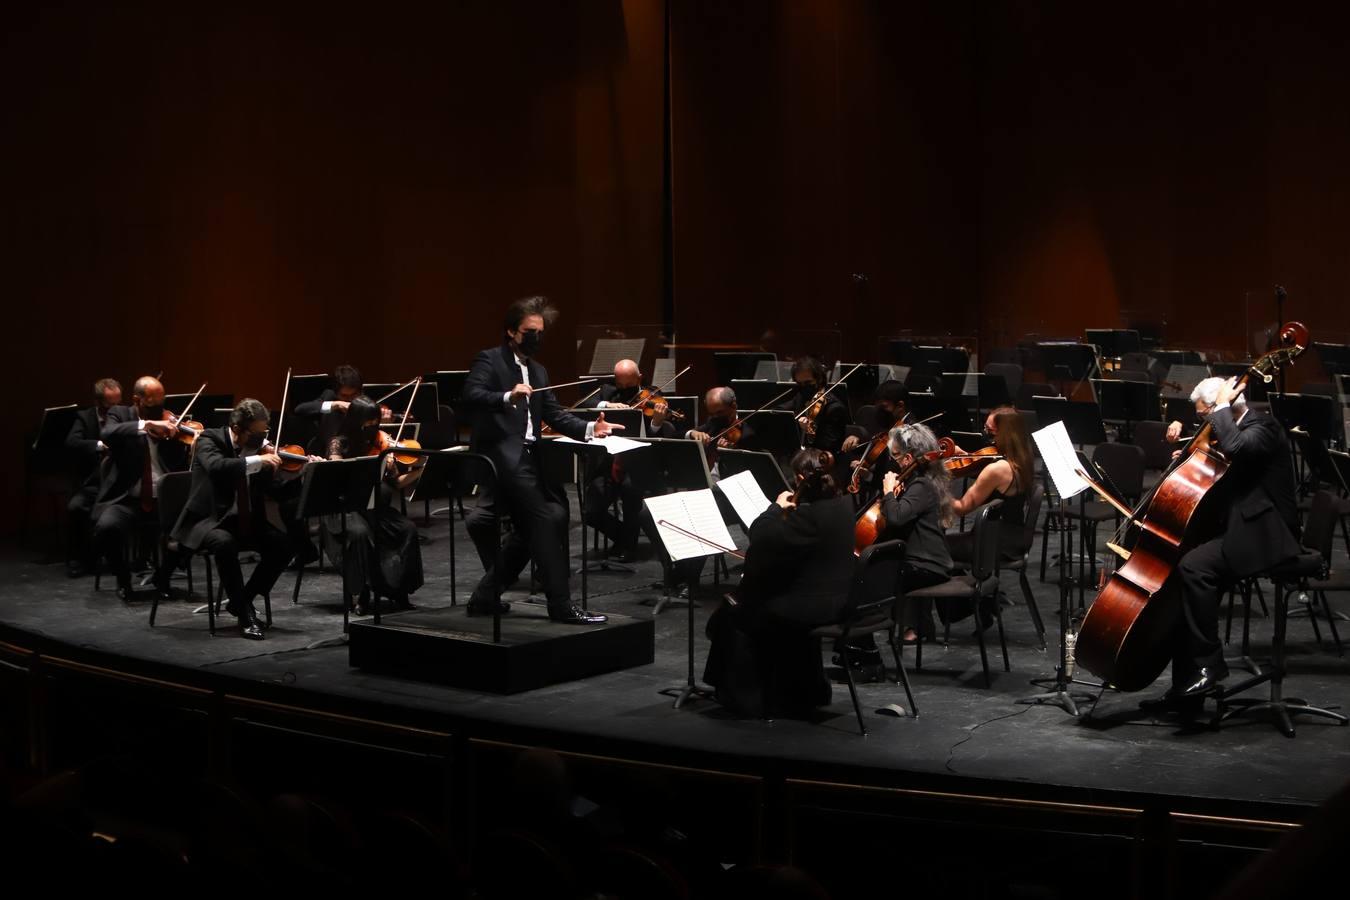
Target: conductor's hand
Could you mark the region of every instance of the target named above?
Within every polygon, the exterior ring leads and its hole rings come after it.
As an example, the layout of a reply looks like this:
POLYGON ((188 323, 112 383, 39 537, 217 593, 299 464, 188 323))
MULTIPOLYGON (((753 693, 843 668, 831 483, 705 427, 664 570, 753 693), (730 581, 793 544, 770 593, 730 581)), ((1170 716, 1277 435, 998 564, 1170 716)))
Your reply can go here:
POLYGON ((278 454, 270 450, 258 455, 258 459, 262 465, 269 468, 275 472, 280 465, 282 460, 278 454))
POLYGON ((528 399, 532 393, 532 389, 529 385, 521 383, 516 385, 510 393, 509 399, 512 404, 518 404, 523 399, 528 399))
POLYGON ((846 452, 854 448, 859 445, 860 439, 855 435, 847 435, 842 443, 841 452, 846 452))
POLYGON ((626 427, 620 424, 607 422, 604 417, 604 413, 602 411, 597 417, 594 430, 594 436, 601 438, 606 437, 613 433, 624 430, 626 427))
POLYGON ((796 507, 796 503, 792 499, 793 495, 792 491, 784 490, 778 496, 774 502, 783 509, 791 509, 796 507))
POLYGON ((1165 438, 1170 443, 1176 443, 1180 438, 1183 427, 1181 421, 1172 421, 1168 426, 1166 431, 1165 438))

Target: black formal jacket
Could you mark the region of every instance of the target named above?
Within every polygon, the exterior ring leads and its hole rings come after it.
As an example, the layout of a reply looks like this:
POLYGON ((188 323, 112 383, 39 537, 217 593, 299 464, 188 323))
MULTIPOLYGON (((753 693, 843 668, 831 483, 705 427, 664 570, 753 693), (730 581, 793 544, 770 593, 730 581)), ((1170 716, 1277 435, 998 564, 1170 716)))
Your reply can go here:
POLYGON ((837 621, 848 600, 856 565, 853 549, 854 519, 853 504, 847 496, 807 503, 786 512, 773 503, 751 525, 742 581, 737 591, 738 603, 756 612, 763 611, 784 620, 811 627, 837 621))
POLYGON ((914 566, 944 575, 950 573, 953 563, 940 519, 938 490, 930 476, 917 476, 909 481, 905 490, 899 497, 888 497, 882 500, 882 512, 886 525, 882 536, 884 540, 900 539, 906 541, 905 559, 914 566))
POLYGON ((79 410, 66 439, 65 444, 77 488, 98 487, 100 454, 98 447, 100 428, 96 406, 79 410))
MULTIPOLYGON (((100 486, 93 513, 96 518, 105 506, 120 503, 128 499, 132 486, 140 483, 151 438, 138 431, 138 415, 134 406, 120 405, 109 409, 105 423, 98 436, 108 448, 108 456, 101 468, 100 486)), ((189 461, 189 447, 176 440, 160 440, 158 444, 158 454, 166 472, 185 471, 189 461)))
POLYGON ((1210 417, 1219 448, 1229 460, 1230 468, 1204 502, 1219 504, 1224 525, 1222 550, 1225 561, 1239 579, 1260 572, 1293 558, 1299 553, 1295 479, 1287 437, 1282 426, 1272 417, 1250 411, 1237 424, 1228 409, 1210 417))
POLYGON ((272 483, 272 471, 266 466, 249 479, 244 458, 234 447, 227 427, 204 430, 195 443, 191 469, 191 484, 184 508, 170 534, 183 547, 193 549, 199 548, 206 535, 228 517, 237 514, 238 486, 240 479, 248 479, 251 523, 255 532, 266 526, 265 496, 272 483))
POLYGON ((317 431, 309 447, 310 451, 320 455, 326 455, 326 450, 331 440, 339 434, 345 419, 345 414, 335 410, 323 412, 323 403, 338 400, 336 392, 330 388, 323 391, 318 398, 298 404, 293 409, 293 414, 305 419, 314 420, 317 424, 317 431))
MULTIPOLYGON (((499 477, 517 467, 521 461, 526 419, 526 404, 512 405, 503 396, 521 382, 521 373, 509 344, 504 342, 500 346, 480 352, 474 360, 464 386, 464 400, 474 413, 471 450, 488 456, 497 468, 499 477)), ((558 402, 554 391, 536 391, 529 397, 528 406, 534 437, 538 441, 542 425, 547 422, 557 433, 582 441, 588 428, 585 421, 565 411, 558 402)), ((547 371, 536 361, 528 359, 529 384, 535 388, 549 385, 547 371)))

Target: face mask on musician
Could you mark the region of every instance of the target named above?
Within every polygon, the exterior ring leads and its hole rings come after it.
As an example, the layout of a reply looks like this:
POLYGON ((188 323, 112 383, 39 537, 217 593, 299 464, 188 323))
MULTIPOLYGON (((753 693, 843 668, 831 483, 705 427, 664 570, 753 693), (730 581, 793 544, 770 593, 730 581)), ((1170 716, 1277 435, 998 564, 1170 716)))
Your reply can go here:
POLYGON ((243 449, 251 454, 261 450, 266 440, 267 432, 248 432, 243 437, 241 445, 243 449))
POLYGON ((798 391, 804 395, 814 395, 818 389, 818 384, 814 381, 798 382, 798 391))
POLYGON ((144 420, 151 421, 158 421, 163 418, 164 406, 162 405, 142 405, 140 408, 141 416, 144 420))
POLYGON ((542 332, 535 330, 527 330, 520 332, 519 346, 521 354, 527 357, 531 357, 539 351, 542 343, 542 332))

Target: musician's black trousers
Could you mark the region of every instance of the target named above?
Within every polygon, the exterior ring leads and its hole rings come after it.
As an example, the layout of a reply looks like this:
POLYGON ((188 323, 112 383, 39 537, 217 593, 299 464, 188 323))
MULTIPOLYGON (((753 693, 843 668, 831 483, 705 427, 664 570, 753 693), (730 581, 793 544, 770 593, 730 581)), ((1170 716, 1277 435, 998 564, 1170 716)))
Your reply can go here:
POLYGON ((1181 581, 1182 600, 1186 627, 1178 629, 1178 639, 1173 658, 1173 685, 1184 688, 1195 680, 1201 667, 1210 668, 1223 665, 1223 650, 1218 633, 1219 606, 1223 594, 1236 579, 1222 554, 1223 537, 1218 537, 1196 546, 1185 555, 1178 566, 1177 574, 1181 581))
POLYGON ((531 450, 526 448, 518 467, 499 471, 497 484, 481 489, 476 508, 468 515, 466 525, 484 568, 484 575, 473 594, 472 603, 490 603, 500 596, 506 585, 517 578, 531 558, 537 563, 549 608, 570 607, 570 595, 567 550, 568 509, 565 497, 557 487, 543 483, 531 450), (514 528, 499 554, 499 519, 503 513, 509 513, 514 528))
POLYGON ((72 493, 67 506, 68 519, 67 534, 67 555, 69 560, 89 564, 93 563, 91 541, 91 514, 99 486, 95 483, 91 485, 81 485, 72 493))
MULTIPOLYGON (((288 535, 269 524, 254 527, 248 539, 240 538, 237 518, 229 516, 203 537, 200 549, 212 554, 221 583, 236 615, 240 615, 254 598, 270 592, 293 555, 294 550, 288 535), (261 559, 245 584, 238 556, 244 550, 256 550, 261 559)), ((166 558, 166 566, 174 562, 166 558)))
POLYGON ((138 500, 131 499, 125 502, 104 506, 93 525, 93 541, 97 550, 106 560, 115 577, 118 587, 130 588, 130 568, 127 554, 130 540, 139 524, 149 516, 141 510, 138 500))

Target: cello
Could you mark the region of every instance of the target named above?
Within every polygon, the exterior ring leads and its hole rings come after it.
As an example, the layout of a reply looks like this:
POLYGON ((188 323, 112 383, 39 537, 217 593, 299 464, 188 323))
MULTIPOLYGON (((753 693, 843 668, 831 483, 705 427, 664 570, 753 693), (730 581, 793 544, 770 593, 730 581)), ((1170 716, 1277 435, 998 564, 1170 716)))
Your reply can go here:
MULTIPOLYGON (((1123 691, 1138 691, 1152 684, 1170 661, 1175 624, 1181 609, 1175 590, 1163 590, 1195 536, 1186 533, 1197 508, 1230 467, 1222 449, 1213 443, 1213 425, 1206 421, 1150 493, 1131 514, 1123 527, 1136 526, 1139 535, 1126 560, 1108 577, 1081 625, 1074 650, 1077 665, 1123 691)), ((1280 329, 1282 347, 1263 355, 1235 386, 1243 390, 1253 376, 1269 384, 1273 372, 1292 362, 1308 345, 1309 331, 1302 323, 1289 322, 1280 329)))

